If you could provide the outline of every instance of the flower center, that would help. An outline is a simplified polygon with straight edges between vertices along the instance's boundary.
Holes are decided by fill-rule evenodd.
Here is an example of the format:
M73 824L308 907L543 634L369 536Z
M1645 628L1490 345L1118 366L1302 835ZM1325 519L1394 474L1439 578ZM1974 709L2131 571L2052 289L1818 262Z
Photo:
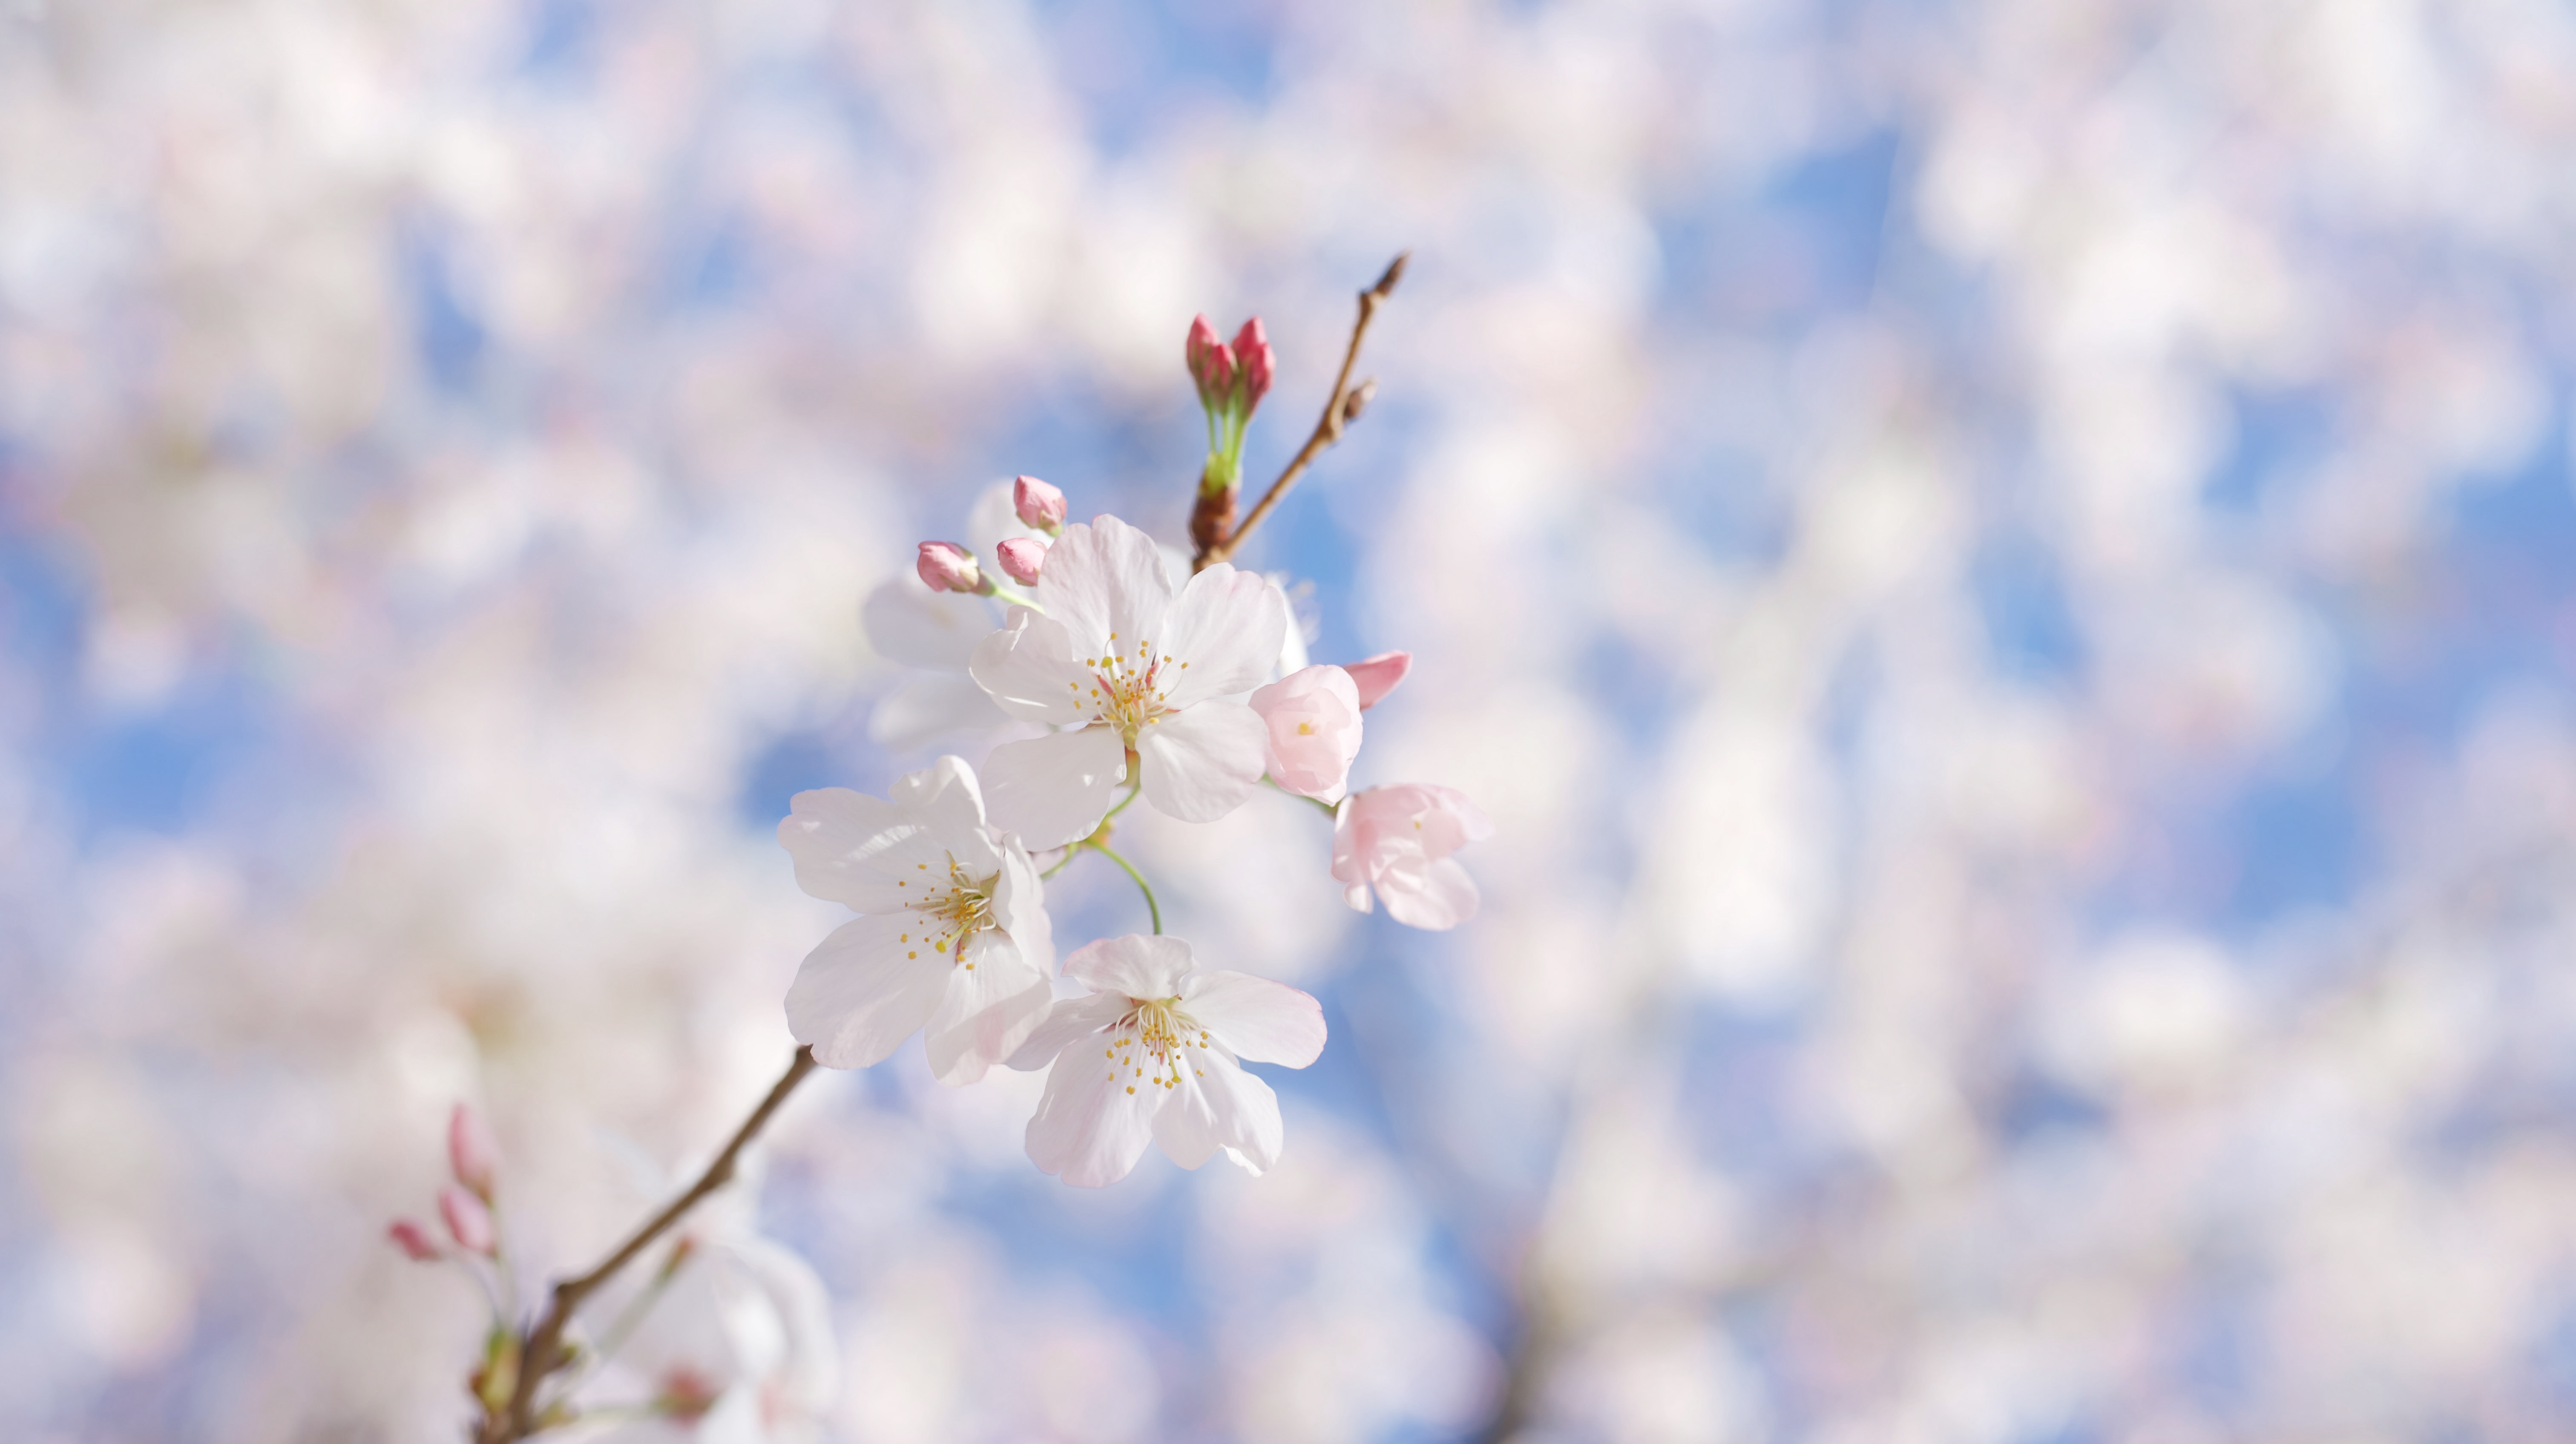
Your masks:
M1113 1082L1125 1074L1127 1092L1134 1093L1139 1082L1146 1086L1176 1087L1180 1081L1185 1049L1210 1047L1210 1035L1179 1009L1179 997L1148 1000L1130 998L1131 1008L1112 1029L1105 1053Z
M1168 693L1187 663L1155 655L1149 641L1137 643L1133 656L1123 655L1114 632L1102 656L1082 660L1094 677L1088 700L1092 724L1106 724L1117 728L1128 747L1132 748L1141 729L1156 722L1162 714L1176 710L1167 704Z
M964 961L965 946L975 933L997 927L992 900L999 874L976 879L966 874L951 855L948 861L948 886L945 892L926 892L922 901L912 904L923 942L971 969L975 965ZM908 933L900 940L911 944L915 937ZM916 866L927 871L927 863Z

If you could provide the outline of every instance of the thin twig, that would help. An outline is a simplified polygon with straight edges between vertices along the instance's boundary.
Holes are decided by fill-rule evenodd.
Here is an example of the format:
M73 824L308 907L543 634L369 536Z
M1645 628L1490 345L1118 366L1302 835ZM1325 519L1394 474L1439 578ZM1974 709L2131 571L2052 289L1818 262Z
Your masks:
M1124 871L1138 886L1149 909L1153 932L1158 935L1162 932L1159 907L1152 889L1140 872L1122 856L1096 840L1089 840L1081 845L1106 857Z
M1286 493L1316 456L1340 440L1346 425L1360 414L1374 394L1373 380L1352 388L1351 377L1366 333L1379 305L1391 294L1405 270L1410 252L1399 253L1374 285L1358 294L1358 313L1336 381L1314 431L1252 510L1222 537L1201 544L1191 566L1194 573L1229 558Z
M517 1379L507 1408L489 1414L478 1434L479 1444L513 1444L541 1428L534 1401L543 1380L566 1364L561 1337L582 1303L680 1220L692 1207L733 1179L738 1158L796 1086L817 1066L810 1047L800 1047L783 1075L701 1176L592 1271L554 1285L546 1312L524 1338Z

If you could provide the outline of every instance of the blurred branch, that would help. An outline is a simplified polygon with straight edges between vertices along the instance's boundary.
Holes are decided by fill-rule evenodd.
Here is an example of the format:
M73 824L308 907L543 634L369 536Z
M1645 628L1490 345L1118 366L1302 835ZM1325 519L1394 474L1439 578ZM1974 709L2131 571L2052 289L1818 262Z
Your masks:
M698 1179L591 1271L554 1285L546 1311L521 1339L516 1377L505 1407L490 1408L475 1435L476 1444L512 1444L560 1421L540 1417L535 1402L542 1381L572 1361L563 1344L563 1334L582 1303L674 1226L690 1209L734 1178L739 1154L757 1136L786 1098L817 1065L810 1047L799 1047L784 1074Z
M1228 560L1319 454L1340 440L1347 425L1358 418L1376 393L1373 378L1353 388L1351 378L1362 343L1379 305L1389 297L1405 271L1410 252L1399 253L1373 285L1358 294L1358 313L1336 381L1317 425L1295 456L1241 523L1221 532L1200 536L1204 528L1194 516L1193 535L1199 543L1191 566L1194 574L1215 563Z

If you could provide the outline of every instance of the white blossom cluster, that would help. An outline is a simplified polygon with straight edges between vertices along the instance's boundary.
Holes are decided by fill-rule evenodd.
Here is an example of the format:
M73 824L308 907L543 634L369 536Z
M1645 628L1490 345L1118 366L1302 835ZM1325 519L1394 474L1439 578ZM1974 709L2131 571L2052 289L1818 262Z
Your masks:
M2566 680L2574 26L2548 0L2226 0L1210 6L635 1L20 0L0 17L0 1434L27 1439L455 1439L461 1339L486 1310L385 1249L381 1223L454 1183L434 1144L463 1097L500 1131L512 1267L598 1258L768 1086L798 959L849 913L786 888L773 826L796 790L894 778L1031 739L967 670L1006 614L972 596L957 650L908 652L861 614L903 550L972 500L921 485L1033 467L1173 544L1199 423L1170 392L1172 317L1257 296L1279 333L1278 405L1323 393L1355 285L1404 245L1416 267L1369 346L1386 393L1240 561L1315 578L1316 656L1412 648L1423 667L1368 725L1374 774L1454 785L1492 813L1476 926L1433 935L1339 908L1312 809L1263 799L1203 825L1133 806L1114 845L1165 890L1171 932L1324 1004L1334 1044L1276 1086L1290 1145L1263 1178L1143 1160L1119 1188L1059 1188L1025 1153L1043 1074L945 1087L915 1049L791 1099L721 1241L792 1248L824 1288L802 1305L749 1262L653 1320L735 1322L717 1348L632 1336L618 1366L729 1354L821 1437L863 1442L1435 1439L1984 1444L2564 1438L2571 1403L2576 707ZM1135 890L1097 857L1048 882L1060 939L1133 931ZM1286 459L1278 427L1248 443L1249 484Z

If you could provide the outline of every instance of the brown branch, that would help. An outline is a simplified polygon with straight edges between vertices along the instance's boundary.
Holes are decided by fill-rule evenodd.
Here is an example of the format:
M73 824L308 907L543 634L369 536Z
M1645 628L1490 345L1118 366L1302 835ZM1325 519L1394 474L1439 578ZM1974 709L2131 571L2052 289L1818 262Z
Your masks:
M1198 547L1191 566L1194 573L1220 561L1227 560L1274 507L1317 456L1341 439L1345 427L1359 416L1374 395L1375 381L1365 381L1353 389L1351 378L1362 343L1379 305L1389 297L1406 268L1409 252L1399 253L1374 285L1358 294L1358 313L1337 378L1316 427L1288 465L1243 520L1223 535L1200 539L1195 518L1192 531Z
M571 1361L562 1346L562 1336L582 1303L676 1224L690 1209L734 1178L738 1158L788 1096L817 1065L810 1047L800 1047L783 1075L700 1177L596 1267L577 1277L555 1283L545 1313L523 1337L515 1385L506 1408L490 1411L475 1436L479 1444L514 1444L546 1426L536 1412L536 1395L544 1380Z

